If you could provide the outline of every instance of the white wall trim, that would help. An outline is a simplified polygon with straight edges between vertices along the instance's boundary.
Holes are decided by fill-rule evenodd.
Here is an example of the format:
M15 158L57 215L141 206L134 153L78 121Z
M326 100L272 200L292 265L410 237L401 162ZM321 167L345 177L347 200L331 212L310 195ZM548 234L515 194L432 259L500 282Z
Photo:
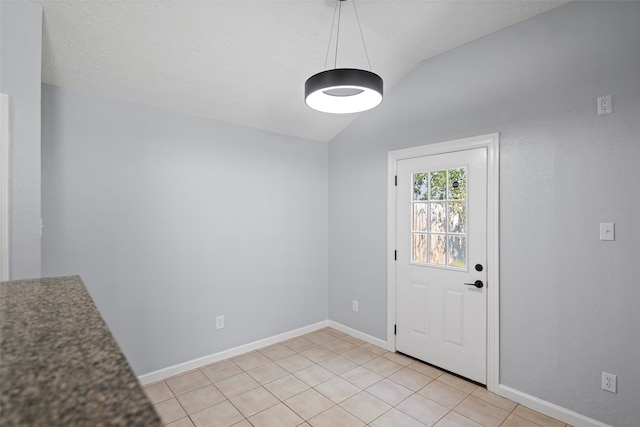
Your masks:
M9 156L10 137L9 130L9 96L5 94L0 94L0 281L4 281L9 280L9 180L9 169L10 165Z
M349 335L367 342L385 349L389 351L395 351L390 348L388 342L372 336L361 332L351 328L340 323L329 320L328 326L332 328L345 333Z
M325 320L314 324L246 344L216 353L171 366L145 374L138 376L139 382L143 385L149 384L205 366L209 364L224 360L233 357L261 348L265 347L312 332L329 326L329 321Z
M567 409L522 392L504 385L499 385L496 391L496 394L519 403L531 409L549 416L569 424L576 427L612 427L607 424L603 423Z
M394 259L394 251L396 247L396 233L395 229L396 221L396 189L395 185L396 165L397 161L417 157L481 148L487 148L487 290L488 294L487 313L487 389L494 392L499 384L499 133L484 135L402 149L388 152L388 159L387 254L388 263L387 268L387 297L388 301L387 316L387 348L391 351L395 351L396 345L394 330L396 319L396 263Z

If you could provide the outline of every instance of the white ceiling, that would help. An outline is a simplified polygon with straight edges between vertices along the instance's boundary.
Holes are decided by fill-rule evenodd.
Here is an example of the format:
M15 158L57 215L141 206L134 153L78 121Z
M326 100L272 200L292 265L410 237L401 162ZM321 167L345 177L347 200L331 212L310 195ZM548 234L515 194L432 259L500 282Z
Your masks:
M311 110L304 102L304 82L310 76L325 69L325 60L335 4L335 0L294 0L290 1L256 0L91 1L85 0L42 0L44 12L43 59L43 82L79 89L111 97L181 111L232 123L315 140L330 141L358 115L332 115ZM373 71L383 77L386 92L423 60L565 3L560 1L516 0L512 1L454 0L426 1L384 0L357 0L357 8ZM343 5L337 67L368 68L351 0Z

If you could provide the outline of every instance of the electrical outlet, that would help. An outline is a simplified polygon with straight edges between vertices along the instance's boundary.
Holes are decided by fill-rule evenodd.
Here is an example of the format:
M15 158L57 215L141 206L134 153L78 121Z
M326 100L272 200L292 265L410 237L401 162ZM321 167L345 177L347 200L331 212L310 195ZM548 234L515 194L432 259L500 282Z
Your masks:
M613 393L617 393L617 376L606 372L602 372L602 383L601 388L606 391L612 392Z
M216 329L220 329L224 328L224 316L222 315L216 317Z
M358 306L358 302L357 300L353 300L352 304L352 308L354 312L358 312L359 307Z
M612 112L612 98L611 94L606 96L602 96L597 98L597 114L599 115L608 114Z

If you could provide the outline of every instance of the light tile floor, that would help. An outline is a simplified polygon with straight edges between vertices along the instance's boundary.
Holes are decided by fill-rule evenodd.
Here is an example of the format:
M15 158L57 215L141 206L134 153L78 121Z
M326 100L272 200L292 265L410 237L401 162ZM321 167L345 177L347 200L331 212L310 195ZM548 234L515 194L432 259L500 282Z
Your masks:
M205 427L250 426L263 427L314 426L319 427L364 426L418 427L422 426L451 427L503 426L508 427L565 427L564 423L496 395L481 387L401 354L393 353L331 328L327 328L191 371L145 387L146 392L164 423L172 427Z

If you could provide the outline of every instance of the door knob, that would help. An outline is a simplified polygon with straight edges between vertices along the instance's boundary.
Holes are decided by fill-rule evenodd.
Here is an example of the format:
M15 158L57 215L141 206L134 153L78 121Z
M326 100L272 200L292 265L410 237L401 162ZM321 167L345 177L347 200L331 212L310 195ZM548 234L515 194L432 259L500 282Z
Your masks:
M482 281L481 280L477 280L473 283L465 283L465 285L471 286L475 286L477 288L482 288L484 285Z

